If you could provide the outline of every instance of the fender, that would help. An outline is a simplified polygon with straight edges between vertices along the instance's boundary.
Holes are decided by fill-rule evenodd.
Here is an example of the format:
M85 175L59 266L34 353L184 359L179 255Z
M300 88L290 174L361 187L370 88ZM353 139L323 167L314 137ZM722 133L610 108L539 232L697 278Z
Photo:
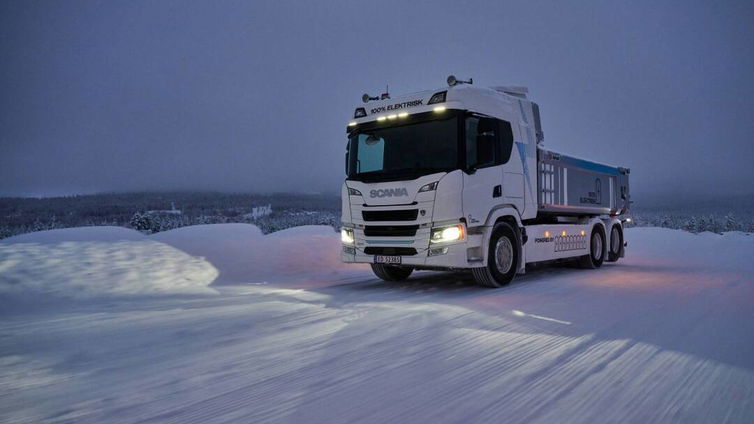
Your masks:
M516 222L519 227L523 227L519 211L514 205L510 204L504 204L495 207L491 210L485 222L485 227L490 227L494 225L497 220L501 217L506 216L511 216L515 218Z
M488 259L489 243L491 235L492 229L499 218L506 217L511 217L515 219L516 223L519 228L524 227L520 218L520 213L514 205L510 204L503 204L495 207L491 210L483 226L474 227L473 229L482 233L482 264L486 267ZM519 257L519 273L523 273L523 269L525 268L525 253L522 245L521 247ZM514 230L518 230L518 228L514 228ZM473 231L469 228L469 232Z

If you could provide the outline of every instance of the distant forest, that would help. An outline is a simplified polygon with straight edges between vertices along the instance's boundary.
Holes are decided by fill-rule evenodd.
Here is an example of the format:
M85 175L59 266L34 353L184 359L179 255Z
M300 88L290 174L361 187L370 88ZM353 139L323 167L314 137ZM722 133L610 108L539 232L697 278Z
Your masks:
M104 194L43 198L0 198L0 239L29 232L83 226L99 226L106 225L128 227L147 233L153 233L190 225L222 223L252 223L267 233L302 225L329 225L336 229L340 226L340 200L338 196L313 194L244 194L167 192L163 193L138 193ZM695 233L707 231L719 233L727 231L741 231L754 233L754 196L744 196L699 202L673 202L636 200L632 208L633 226L652 226L679 229Z
M105 225L128 227L147 233L153 233L190 225L224 223L252 223L266 233L303 225L328 225L338 228L340 219L340 198L332 195L296 194L244 194L171 192L167 193L138 193L104 194L43 198L0 198L0 238L36 231L83 226L101 226Z

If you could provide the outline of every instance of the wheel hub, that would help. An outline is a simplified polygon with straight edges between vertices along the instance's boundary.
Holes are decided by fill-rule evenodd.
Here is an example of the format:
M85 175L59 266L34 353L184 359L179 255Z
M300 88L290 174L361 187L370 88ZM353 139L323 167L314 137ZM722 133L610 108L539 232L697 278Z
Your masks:
M598 261L601 259L602 255L602 250L603 245L602 243L602 239L598 233L595 233L592 238L592 253L595 259Z
M509 272L512 266L513 262L513 247L510 241L507 237L502 237L496 242L495 253L495 260L496 266L499 272L505 274Z

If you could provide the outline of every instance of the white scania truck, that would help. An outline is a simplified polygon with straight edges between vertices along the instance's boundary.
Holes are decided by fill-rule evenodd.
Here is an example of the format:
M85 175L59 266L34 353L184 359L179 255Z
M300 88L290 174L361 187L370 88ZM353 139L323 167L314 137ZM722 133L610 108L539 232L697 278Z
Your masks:
M605 260L615 261L624 256L623 222L627 222L630 203L628 169L601 164L545 150L538 105L527 99L528 90L523 87L478 88L450 76L447 88L410 94L397 98L364 96L347 128L346 179L342 187L342 261L354 263L370 263L375 274L384 280L395 281L407 278L414 269L446 270L469 269L479 284L498 288L510 282L517 273L524 273L526 264L563 259L574 258L585 268L599 268Z

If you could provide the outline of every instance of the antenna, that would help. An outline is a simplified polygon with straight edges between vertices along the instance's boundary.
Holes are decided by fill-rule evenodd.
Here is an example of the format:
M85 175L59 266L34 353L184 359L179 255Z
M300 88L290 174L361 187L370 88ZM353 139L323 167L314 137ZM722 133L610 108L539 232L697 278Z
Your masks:
M389 99L390 99L389 91L389 87L390 86L386 85L386 89L384 93L381 94L380 99L380 100Z

